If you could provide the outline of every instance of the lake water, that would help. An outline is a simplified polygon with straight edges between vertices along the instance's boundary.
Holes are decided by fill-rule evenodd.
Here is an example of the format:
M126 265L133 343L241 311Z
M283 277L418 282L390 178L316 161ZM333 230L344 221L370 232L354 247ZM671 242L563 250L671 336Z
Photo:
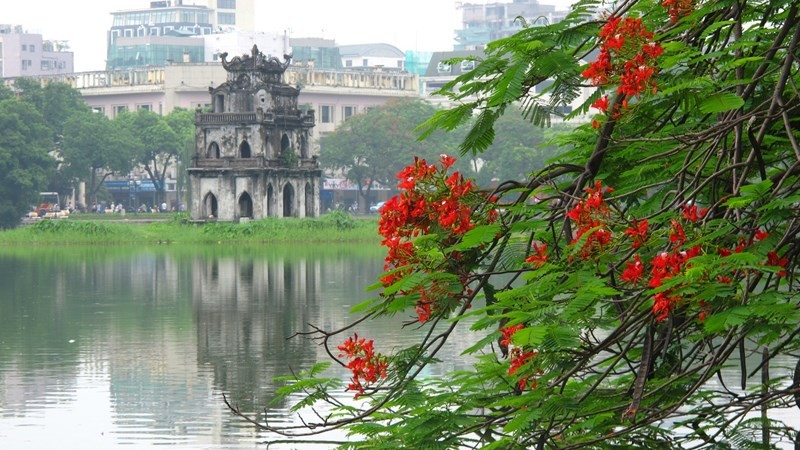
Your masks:
M149 248L87 247L0 249L0 446L3 450L145 448L168 446L177 449L264 449L267 442L283 438L259 431L232 415L223 402L223 393L244 411L262 411L272 400L278 386L271 380L327 358L322 349L309 340L287 337L311 329L309 323L329 330L351 322L350 307L372 296L364 288L375 282L382 269L384 252L379 246L328 245L311 247L250 245L189 248L162 246ZM374 338L377 351L391 353L393 348L411 344L419 334L400 325L403 317L365 323L356 329L360 336ZM449 363L428 370L424 375L434 377L467 363L459 354L481 337L470 334L452 341L440 356ZM298 424L287 403L271 404L268 415L271 424ZM272 449L331 447L294 442L268 446ZM790 408L777 411L778 417L795 423L798 411ZM346 436L333 434L320 439L343 440ZM352 393L342 391L340 399L350 401Z
M329 329L348 323L350 307L372 296L364 288L375 282L382 269L384 252L379 246L249 246L238 249L230 246L196 249L165 246L150 248L88 247L1 249L0 258L0 449L36 449L147 448L165 445L178 449L264 448L264 442L280 437L259 432L231 414L223 402L223 393L244 411L261 411L273 398L277 385L271 380L326 358L321 348L308 340L287 337L310 329L309 323ZM411 343L414 334L394 321L372 322L358 328L359 335L375 338L377 350L390 354L391 347ZM288 424L296 420L284 404L273 404L269 413L272 424ZM455 362L462 348L449 347L446 354ZM286 444L269 448L310 448L307 444ZM352 393L342 392L342 399L352 398Z

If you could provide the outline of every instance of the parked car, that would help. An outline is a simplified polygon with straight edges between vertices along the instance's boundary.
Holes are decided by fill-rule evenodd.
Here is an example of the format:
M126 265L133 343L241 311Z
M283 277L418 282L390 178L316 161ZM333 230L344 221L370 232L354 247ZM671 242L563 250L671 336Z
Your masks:
M384 205L387 202L382 201L370 206L369 210L371 214L372 213L376 213L380 212L380 210Z

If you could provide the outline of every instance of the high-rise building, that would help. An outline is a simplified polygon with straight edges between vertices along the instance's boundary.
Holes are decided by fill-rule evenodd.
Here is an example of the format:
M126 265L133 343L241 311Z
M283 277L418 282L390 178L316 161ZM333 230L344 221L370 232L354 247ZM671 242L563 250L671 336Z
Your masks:
M162 67L171 61L178 62L204 62L204 41L191 37L211 34L214 29L214 11L205 6L184 5L182 0L173 1L152 1L149 8L112 12L113 19L112 26L108 33L108 47L106 67L109 70L151 66Z
M41 34L26 33L20 25L8 25L0 24L0 77L26 77L44 75L56 75L74 72L74 53L69 51L65 41L56 41L44 40Z
M238 31L251 32L255 31L255 11L254 0L208 0L208 7L215 10L214 23L221 27L235 27Z
M566 11L556 11L556 7L552 5L541 4L536 0L514 0L510 3L505 2L479 3L461 3L463 29L456 30L456 44L453 50L473 50L482 48L490 42L513 35L523 28L523 23L518 20L519 17L523 18L529 26L545 25L560 22L566 15Z

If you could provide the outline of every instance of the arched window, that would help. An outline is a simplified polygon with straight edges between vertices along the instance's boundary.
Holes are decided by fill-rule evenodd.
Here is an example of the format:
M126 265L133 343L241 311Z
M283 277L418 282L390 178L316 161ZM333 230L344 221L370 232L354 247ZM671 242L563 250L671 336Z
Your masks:
M290 183L285 184L283 190L283 217L292 217L294 214L294 207L293 207L295 196L294 189Z
M251 148L247 141L242 141L242 142L239 147L239 154L240 158L251 158Z
M282 154L287 151L290 147L290 141L287 135L285 133L282 137L281 142L281 152Z
M203 205L202 216L207 219L214 219L218 218L218 210L217 199L213 194L209 192L204 198Z
M212 159L218 159L221 157L220 152L219 146L216 142L212 142L208 147L207 153L206 157Z
M247 192L243 192L238 201L239 211L239 218L253 218L253 204L251 196Z

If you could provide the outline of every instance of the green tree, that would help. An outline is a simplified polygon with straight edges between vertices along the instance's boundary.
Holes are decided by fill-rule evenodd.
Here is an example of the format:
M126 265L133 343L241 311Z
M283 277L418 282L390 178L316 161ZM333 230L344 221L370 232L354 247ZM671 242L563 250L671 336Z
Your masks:
M42 116L32 107L24 102L13 99L0 100L0 130L3 137L0 141L0 228L11 228L17 225L25 214L38 199L38 194L46 185L48 177L54 173L55 161L48 153L51 148L50 129Z
M146 171L156 190L156 203L160 204L166 196L165 178L167 170L178 157L185 143L173 129L167 119L153 112L144 110L139 110L135 112L129 112L119 115L116 119L133 137L137 144L133 159L134 164L139 164ZM177 115L170 119L175 124L181 123Z
M175 161L176 169L177 189L180 195L187 191L186 186L189 180L185 170L191 165L191 159L195 152L195 112L191 110L180 108L176 108L164 117L167 123L176 134L178 138L179 154ZM187 200L181 197L181 203Z
M396 183L395 175L415 156L422 158L431 158L456 146L455 141L443 133L437 133L425 141L417 141L418 134L415 129L436 112L436 108L424 101L413 99L401 99L371 109L365 113L351 117L334 132L322 138L320 159L323 167L333 171L342 171L348 180L358 185L360 197L365 201L359 203L363 208L370 204L372 197L371 190L375 182L392 188Z
M481 163L480 170L476 173L475 178L479 186L491 186L493 181L506 180L523 180L529 178L533 172L543 169L548 161L556 157L562 150L553 142L556 137L570 131L574 128L574 124L560 124L545 128L533 125L516 105L509 107L509 111L499 117L495 126L495 137L491 145L477 155Z
M75 113L64 125L65 131L61 151L63 159L62 172L66 178L74 183L86 182L86 199L76 199L85 205L96 203L98 192L107 178L114 174L123 175L129 172L139 144L133 137L128 129L100 114L92 112Z
M353 309L364 316L344 328L314 332L336 364L350 372L347 385L322 364L286 377L281 395L305 394L297 409L323 404L332 412L307 417L301 426L274 427L249 418L265 430L310 436L345 426L351 434L344 448L552 448L767 449L798 440L798 425L777 419L772 410L800 406L800 367L780 367L776 358L796 358L800 349L800 299L797 264L800 253L800 148L798 144L800 1L636 0L613 3L613 9L597 15L598 2L580 1L561 23L523 29L514 36L491 43L477 67L441 90L460 106L436 113L425 130L454 129L476 115L461 147L463 153L480 152L492 145L496 121L517 101L533 123L543 125L584 86L597 90L573 115L591 112L594 119L558 140L566 152L527 179L501 182L494 193L484 196L454 170L448 157L435 164L417 162L404 169L400 193L383 210L379 229L387 247L386 272L374 287L377 296ZM359 321L381 316L411 317L424 331L418 344L394 351L390 342L374 342L359 332ZM445 343L464 338L476 343L464 351L473 368L436 378L426 377ZM360 400L344 403L334 393L346 388ZM545 93L531 88L552 79Z

